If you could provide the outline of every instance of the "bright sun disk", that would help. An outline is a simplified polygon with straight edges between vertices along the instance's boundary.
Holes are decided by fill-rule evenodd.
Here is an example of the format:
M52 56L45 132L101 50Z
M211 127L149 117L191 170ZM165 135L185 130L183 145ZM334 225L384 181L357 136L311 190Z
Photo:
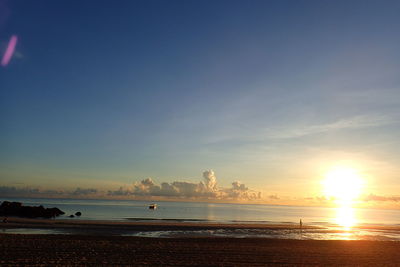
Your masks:
M361 193L363 185L363 180L360 176L357 170L351 168L345 167L335 167L327 172L325 176L323 183L325 196L329 197L333 197L340 205L350 205Z

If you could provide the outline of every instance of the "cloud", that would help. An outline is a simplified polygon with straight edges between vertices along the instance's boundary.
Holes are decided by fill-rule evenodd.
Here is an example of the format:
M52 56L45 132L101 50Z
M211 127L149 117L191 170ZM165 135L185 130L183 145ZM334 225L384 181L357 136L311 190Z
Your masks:
M28 194L35 194L39 192L39 189L35 188L28 188L30 187L22 188L12 187L4 186L0 186L0 194L3 196L16 196Z
M64 197L81 196L85 196L96 195L99 190L91 188L85 189L77 188L74 190L62 190L42 189L35 187L22 187L4 186L0 186L0 195L3 197Z
M87 195L92 195L98 193L98 190L93 188L82 189L78 187L79 188L75 189L76 190L71 193L76 196Z
M342 131L363 130L378 127L397 125L400 123L400 114L394 114L390 115L382 114L371 114L367 115L351 116L332 121L320 123L297 123L283 120L280 124L271 124L263 128L249 131L252 127L241 130L236 130L224 136L219 136L206 143L210 149L239 149L242 154L246 146L250 148L251 154L260 149L277 149L278 145L287 144L287 140L295 140Z
M70 190L52 190L35 187L26 187L0 186L0 196L5 197L42 197L89 198L98 197L102 198L113 197L119 198L135 197L139 198L152 197L156 197L176 199L209 200L261 200L261 192L249 189L246 185L238 181L234 181L229 188L218 187L216 175L212 170L203 171L203 180L198 183L183 181L164 182L160 184L155 183L150 177L130 185L122 186L116 190L110 190L106 191L93 188L78 188Z
M269 199L274 200L278 200L281 198L275 194L276 195L272 195L268 196Z
M203 172L203 181L196 183L181 181L176 181L169 183L165 182L158 186L150 177L139 182L136 182L131 186L120 187L117 191L108 191L108 195L115 196L144 196L167 197L180 198L203 199L226 200L254 200L261 199L261 193L250 189L238 181L233 182L231 188L221 188L217 186L217 180L215 174L212 170L210 170Z
M367 202L370 201L384 202L388 201L395 202L400 202L400 196L382 196L371 194L368 195L362 198L362 200Z
M233 199L237 199L252 200L261 199L261 192L257 192L252 190L250 190L243 184L237 181L236 181L232 183L232 187L226 190L225 191L227 197Z
M391 117L382 115L372 115L366 116L356 116L339 120L332 123L321 124L317 125L313 125L305 127L301 127L294 129L282 129L267 133L268 138L286 139L302 137L331 131L347 129L359 129L363 128L376 127L398 123L399 121Z
M205 181L204 180L205 187L209 190L213 191L217 190L217 186L216 177L213 171L212 170L208 170L203 172L203 177Z
M332 196L332 198L328 198L325 196L310 196L308 197L304 197L302 200L306 201L307 203L314 204L322 205L325 204L333 203L334 199L335 200Z

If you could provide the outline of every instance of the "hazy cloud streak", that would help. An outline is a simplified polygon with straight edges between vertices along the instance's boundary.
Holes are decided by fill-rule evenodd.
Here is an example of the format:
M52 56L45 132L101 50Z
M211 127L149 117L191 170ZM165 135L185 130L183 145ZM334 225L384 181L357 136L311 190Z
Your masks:
M385 202L389 201L394 202L400 202L400 196L382 196L371 194L368 195L362 198L362 200L367 202L370 201Z
M326 132L333 131L348 129L359 129L363 128L376 127L398 123L399 121L390 116L380 115L373 115L369 116L356 116L344 119L339 120L335 122L331 123L316 125L307 126L294 129L280 129L282 130L275 129L266 133L268 138L283 139L297 138Z
M35 187L22 187L4 186L0 186L0 196L5 197L75 197L79 196L84 197L101 195L101 192L96 189L92 188L81 189L79 187L74 190L62 190L42 189Z

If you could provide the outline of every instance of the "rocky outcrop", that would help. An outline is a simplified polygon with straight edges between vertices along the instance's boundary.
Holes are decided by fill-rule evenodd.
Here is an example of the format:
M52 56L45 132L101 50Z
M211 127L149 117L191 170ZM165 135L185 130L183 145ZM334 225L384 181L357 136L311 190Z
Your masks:
M47 218L52 218L65 214L64 212L57 208L45 208L42 206L24 206L19 202L15 202L3 201L1 205L0 206L0 216L12 216L32 218L40 218L38 217Z

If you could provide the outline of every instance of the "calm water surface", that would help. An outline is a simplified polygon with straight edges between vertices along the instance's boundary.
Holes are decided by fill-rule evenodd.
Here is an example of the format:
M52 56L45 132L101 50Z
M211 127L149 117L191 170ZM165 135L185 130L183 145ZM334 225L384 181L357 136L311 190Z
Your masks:
M305 239L362 239L385 240L400 240L400 233L395 230L381 230L374 226L400 226L400 210L350 209L342 209L319 207L280 206L266 205L225 204L182 202L157 202L158 206L157 210L150 210L148 207L151 202L145 201L119 200L86 200L64 199L37 199L23 198L13 199L9 198L4 200L21 202L25 205L42 205L46 207L58 207L67 214L58 218L71 219L67 216L78 211L82 212L82 216L73 218L70 220L99 220L122 221L151 221L166 222L175 221L203 223L258 223L264 224L299 223L300 218L305 225L322 226L324 230L303 230L300 234L299 230L284 230L286 231L245 229L229 230L195 231L173 231L139 232L128 235L165 237L176 236L210 236L261 237ZM369 229L361 227L367 225Z

